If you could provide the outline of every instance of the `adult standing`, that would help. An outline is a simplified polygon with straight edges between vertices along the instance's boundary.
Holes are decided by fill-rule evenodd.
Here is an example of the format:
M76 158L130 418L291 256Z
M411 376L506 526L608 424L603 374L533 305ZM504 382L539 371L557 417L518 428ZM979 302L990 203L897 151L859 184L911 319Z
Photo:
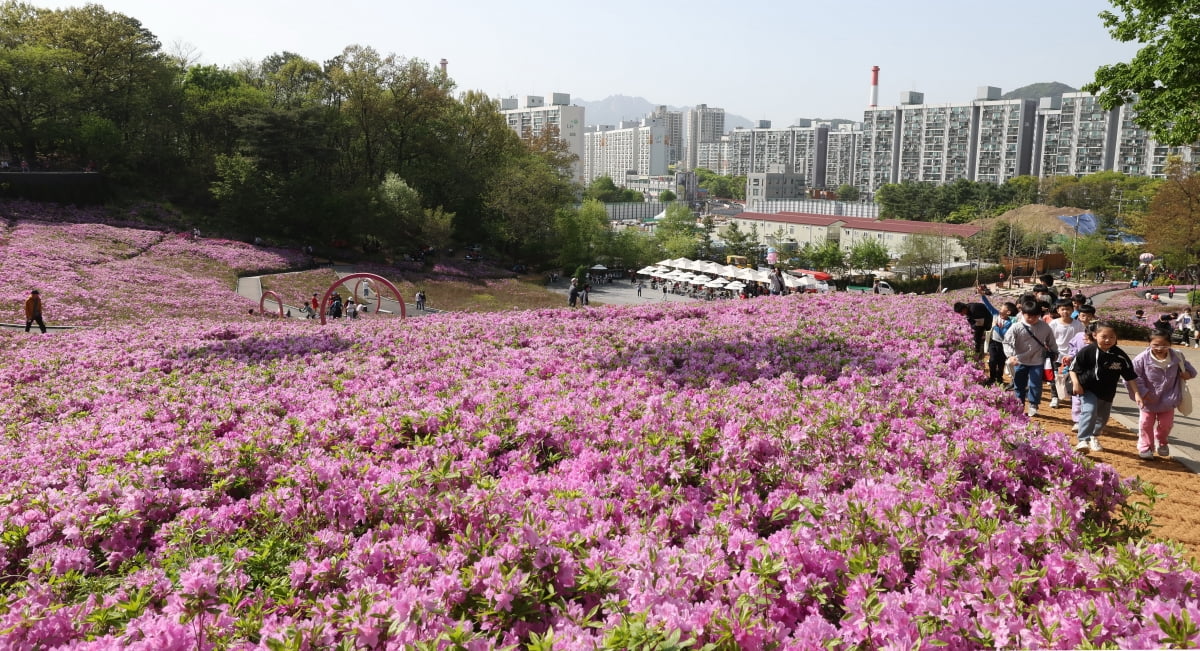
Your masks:
M30 291L24 305L26 322L25 327L25 332L30 332L32 324L36 322L43 334L47 332L47 329L43 319L43 304L40 295L39 290L35 289Z
M977 358L982 358L985 338L992 326L993 316L986 306L981 303L970 303L956 302L953 309L957 313L964 316L972 328L975 352Z
M784 283L781 272L777 267L769 276L769 290L771 295L781 295L783 291Z

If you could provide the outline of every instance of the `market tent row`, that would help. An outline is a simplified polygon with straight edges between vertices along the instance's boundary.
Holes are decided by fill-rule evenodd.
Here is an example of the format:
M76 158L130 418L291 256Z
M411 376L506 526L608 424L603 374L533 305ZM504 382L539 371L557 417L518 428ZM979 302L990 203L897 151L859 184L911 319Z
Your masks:
M685 258L663 260L654 265L642 268L636 273L674 282L686 282L703 285L710 288L715 288L713 276L726 278L737 283L737 287L723 286L728 289L740 289L745 287L745 282L755 282L766 283L770 281L770 272L764 269L757 270L727 265L709 261L696 261ZM783 281L787 288L815 288L817 284L811 275L794 275L790 273L783 273ZM810 274L828 275L821 272L810 272Z

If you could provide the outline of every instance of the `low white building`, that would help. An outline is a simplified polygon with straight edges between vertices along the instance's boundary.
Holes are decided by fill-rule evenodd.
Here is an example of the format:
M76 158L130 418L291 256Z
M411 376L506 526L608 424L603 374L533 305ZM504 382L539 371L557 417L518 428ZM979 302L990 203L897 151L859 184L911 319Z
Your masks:
M848 251L860 242L872 239L885 246L894 259L901 255L911 237L921 235L946 239L947 255L953 262L966 260L966 253L959 243L959 238L972 236L982 229L978 226L967 224L952 224L903 220L882 220L856 217L793 213L768 213L743 212L729 218L729 223L735 223L743 233L756 232L761 243L785 249L792 245L802 249L807 243L817 248L829 241L836 241L842 249Z

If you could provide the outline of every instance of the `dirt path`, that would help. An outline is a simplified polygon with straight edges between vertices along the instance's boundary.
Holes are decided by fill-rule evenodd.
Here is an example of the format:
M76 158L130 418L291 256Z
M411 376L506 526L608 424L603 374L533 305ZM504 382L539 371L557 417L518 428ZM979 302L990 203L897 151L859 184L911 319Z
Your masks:
M1104 451L1088 454L1092 458L1110 465L1126 478L1138 477L1155 486L1158 491L1165 494L1156 505L1153 512L1156 535L1182 544L1195 560L1200 560L1200 475L1191 472L1176 460L1155 458L1149 462L1138 458L1136 448L1137 434L1111 418L1101 437ZM1070 431L1070 408L1048 409L1043 406L1042 413L1034 419L1045 429L1065 437L1073 444L1076 440L1075 433Z

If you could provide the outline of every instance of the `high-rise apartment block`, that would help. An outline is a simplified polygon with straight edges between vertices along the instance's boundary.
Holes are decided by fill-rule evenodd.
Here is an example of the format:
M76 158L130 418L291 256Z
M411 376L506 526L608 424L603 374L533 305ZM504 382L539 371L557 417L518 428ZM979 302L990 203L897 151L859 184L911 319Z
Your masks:
M571 105L569 93L553 93L548 106L543 96L527 96L523 106L518 106L517 98L501 98L500 103L500 111L511 128L523 137L540 136L545 128L552 125L557 128L560 138L566 142L569 152L577 156L578 160L572 165L571 176L576 183L585 183L583 159L585 154L584 145L585 108Z
M761 121L757 129L737 129L728 134L728 158L726 167L728 175L743 176L766 173L774 166L785 166L804 177L808 186L824 187L826 164L827 140L829 133L829 124L805 127L771 128L769 121Z
M830 130L827 136L826 147L826 159L825 188L836 190L843 185L854 185L856 181L856 173L859 162L858 153L862 145L862 129L856 125L842 124Z
M637 121L624 121L616 128L605 125L585 128L584 174L587 183L602 176L610 177L618 186L622 185L626 176L659 176L668 174L669 155L668 151L669 129L668 120L652 117Z
M668 165L677 165L682 162L685 148L685 128L683 111L671 111L665 106L659 106L648 116L653 119L658 120L664 125L667 131L666 143Z
M699 104L688 112L686 128L687 134L685 170L693 170L699 167L698 160L700 146L705 143L719 142L724 134L725 114L724 109L718 108L711 108L704 104Z

